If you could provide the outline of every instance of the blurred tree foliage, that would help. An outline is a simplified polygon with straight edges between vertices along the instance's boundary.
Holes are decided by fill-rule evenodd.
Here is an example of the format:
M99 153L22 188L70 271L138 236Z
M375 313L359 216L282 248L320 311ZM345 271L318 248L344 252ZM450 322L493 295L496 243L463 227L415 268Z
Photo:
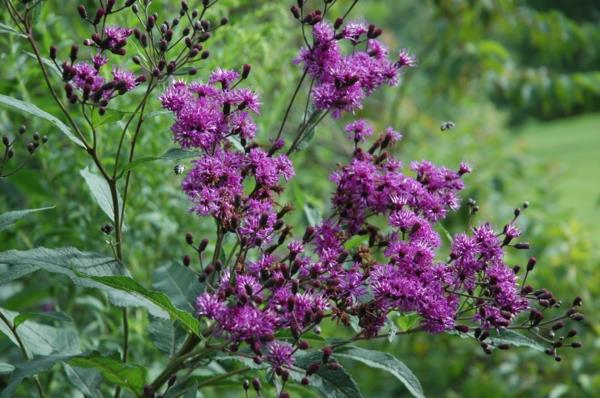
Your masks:
M531 202L523 226L541 263L532 280L553 287L560 296L582 295L590 314L600 303L600 274L594 270L599 263L584 229L571 215L555 206L554 176L546 174L544 167L514 146L506 125L528 117L549 118L600 109L600 5L597 1L435 0L403 2L380 0L360 1L354 15L358 19L365 18L385 28L384 40L394 49L409 47L420 58L420 67L407 73L399 88L380 91L357 116L368 118L379 129L392 125L405 133L402 155L406 162L425 158L454 167L463 159L475 165L464 198L473 197L479 202L483 219L491 219L502 225L525 199ZM600 325L595 318L583 324L585 351L569 353L560 365L542 354L515 350L486 357L474 343L451 336L426 336L397 337L393 343L378 342L407 363L421 379L428 396L437 397L594 397L600 389ZM53 209L22 221L2 236L0 249L69 246L110 253L100 227L107 220L91 199L79 171L87 166L85 156L47 124L0 107L0 130L12 134L22 122L51 136L47 147L17 176L0 182L0 211L55 205ZM277 128L300 72L292 62L302 39L289 14L287 1L222 0L213 18L228 15L232 23L212 42L210 66L238 68L246 62L253 65L250 83L261 93L264 105L258 128L265 143ZM134 175L125 242L127 265L134 275L149 286L153 269L167 262L179 259L185 252L183 234L190 229L199 237L213 227L196 217L189 217L172 163L158 161L139 167ZM118 334L118 310L108 319L98 316L109 305L100 294L63 283L61 277L39 274L0 289L0 301L5 308L22 311L50 304L75 316L86 349L115 348L111 334ZM327 178L337 162L347 159L352 147L340 138L344 121L329 120L317 129L311 145L295 159L296 168L303 171L285 193L299 211L290 223L301 229L313 218L328 211L331 188ZM59 114L40 83L41 76L20 37L0 31L0 59L3 65L0 93L28 100L50 113ZM46 48L55 43L66 52L74 37L80 42L85 35L75 10L78 1L66 0L59 9L43 1L37 29ZM140 156L158 155L171 145L170 122L165 114L155 113L138 143ZM367 397L399 397L407 393L393 379L362 367L353 372ZM132 360L143 360L153 373L153 350L146 334L148 317L138 310L132 317ZM60 371L43 378L56 392L69 392L68 382ZM451 231L467 221L466 213L460 211L446 227ZM0 339L2 362L11 362L12 358L7 340ZM177 11L177 2L156 2L157 12ZM448 119L456 123L457 128L441 133L440 124ZM239 396L242 388L216 392L214 396ZM198 71L199 79L208 74L210 67ZM291 119L298 121L301 113L298 106ZM0 10L0 22L7 24L9 19ZM510 258L515 264L523 263L524 257ZM118 111L128 111L126 103Z

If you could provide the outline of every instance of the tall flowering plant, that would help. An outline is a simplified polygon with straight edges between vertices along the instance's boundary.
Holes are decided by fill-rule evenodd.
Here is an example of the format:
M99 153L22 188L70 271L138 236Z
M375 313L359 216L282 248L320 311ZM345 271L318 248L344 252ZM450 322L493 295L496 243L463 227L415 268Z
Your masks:
M13 274L26 265L14 279L39 269L65 274L76 284L105 290L112 303L123 307L123 344L118 358L74 348L39 353L19 330L23 315L2 311L3 330L23 351L25 362L18 364L2 396L9 396L23 379L33 377L41 397L45 393L36 373L57 362L88 369L115 386L114 396L120 396L123 388L135 396L154 397L179 396L234 379L246 395L264 396L270 387L278 397L288 397L293 384L314 388L326 395L360 397L359 388L338 360L356 360L391 372L416 397L425 396L420 383L405 365L388 353L357 347L355 342L414 333L449 333L472 338L486 354L523 345L540 348L559 362L562 349L580 347L567 323L582 320L579 297L567 307L547 289L534 287L527 282L538 261L532 256L524 267L507 265L506 251L530 249L521 237L518 221L526 203L500 228L482 221L451 237L443 227L444 220L461 206L460 193L472 168L464 162L451 169L423 160L404 165L392 152L402 134L391 127L377 132L367 120L353 117L372 93L384 86L398 86L402 75L418 63L406 49L393 53L378 39L383 31L374 25L348 20L357 0L344 10L332 0L310 2L299 0L290 10L300 26L304 44L294 61L301 75L277 130L259 133L255 119L261 115L261 100L251 88L251 65L237 69L217 68L202 79L182 79L181 75L196 75L198 66L209 56L206 43L228 19L213 24L205 17L217 0L202 0L199 10L181 1L179 17L164 20L150 9L151 1L101 1L94 13L79 5L78 13L94 32L83 41L86 55L74 44L65 60L54 45L45 60L35 38L31 14L38 3L3 1L18 31L30 43L50 92L69 124L54 123L89 154L99 173L82 173L98 202L106 201L111 222L102 227L113 250L113 258L66 248L0 252L0 260ZM198 241L192 232L184 237L191 250L180 263L162 271L172 279L172 289L149 290L129 276L125 265L123 232L126 201L135 161L136 140L143 133L144 113L158 89L160 105L173 116L171 132L177 147L162 158L194 157L190 171L176 165L191 214L214 221L214 236ZM281 199L288 182L296 176L292 156L307 144L320 122L326 117L354 119L345 126L345 137L353 146L352 156L331 173L330 212L323 220L302 230L285 222L294 207ZM169 361L149 377L143 366L129 363L128 310L132 306L145 306L153 317L168 318L176 323L155 324L153 333L187 331L185 342L171 345ZM114 159L108 164L99 152L101 121L125 95L139 101L117 136ZM307 90L301 122L289 136L285 127L303 89ZM124 12L134 13L140 25L126 28L110 22ZM58 71L63 93L56 89L50 70ZM21 101L3 99L6 104L31 112ZM395 318L415 320L399 330ZM474 217L479 207L469 200L468 211ZM5 138L7 160L14 140ZM139 52L128 58L132 40ZM10 220L25 215L9 213ZM40 137L34 137L32 154ZM95 396L88 387L83 394ZM448 237L449 249L441 243ZM329 15L341 15L330 22Z

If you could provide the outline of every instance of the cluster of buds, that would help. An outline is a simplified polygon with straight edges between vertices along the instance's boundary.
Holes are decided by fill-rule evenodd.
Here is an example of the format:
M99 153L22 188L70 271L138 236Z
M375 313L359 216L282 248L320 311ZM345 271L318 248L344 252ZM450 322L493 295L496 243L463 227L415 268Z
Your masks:
M13 175L18 172L37 151L41 145L47 144L48 136L41 136L37 131L32 133L30 139L25 138L27 129L25 125L19 127L18 133L11 137L7 135L2 135L2 146L4 147L0 159L0 178L5 178ZM23 160L9 171L7 170L7 166L10 161L16 158L16 151L21 143L27 151L27 159Z
M209 51L204 48L206 41L210 39L217 29L228 23L227 18L223 18L217 23L211 23L205 16L206 12L215 2L203 1L201 10L191 9L186 1L181 2L179 16L169 20L159 21L159 15L148 11L149 2L141 7L134 1L128 0L121 6L117 6L115 0L111 0L100 5L93 13L89 13L84 5L79 5L77 9L81 18L92 26L94 33L83 41L84 46L93 50L91 56L81 57L79 46L75 45L71 47L68 59L61 62L57 61L58 51L56 46L50 46L49 57L63 77L65 96L71 104L86 104L98 108L99 114L103 115L110 101L114 98L125 94L150 79L155 83L165 80L172 76L188 74L193 76L197 71L196 63L209 58ZM141 52L131 57L131 61L141 69L135 73L115 65L127 52L128 44L132 37L138 42ZM141 27L125 27L109 24L115 14L129 10L137 16ZM113 64L110 73L104 72L108 63ZM120 63L127 63L125 58ZM117 57L114 61L111 56Z

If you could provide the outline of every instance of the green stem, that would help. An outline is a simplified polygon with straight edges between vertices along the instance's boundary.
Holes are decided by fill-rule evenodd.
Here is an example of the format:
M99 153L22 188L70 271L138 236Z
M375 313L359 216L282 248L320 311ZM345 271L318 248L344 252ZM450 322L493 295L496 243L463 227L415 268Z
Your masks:
M276 139L279 139L281 136L285 125L292 107L296 97L304 80L308 73L307 69L305 69L297 85L288 105L281 124L277 134Z
M252 370L248 367L243 367L245 368L240 368L220 375L210 378L198 384L197 387L200 388L228 378L235 375L244 373L250 370Z

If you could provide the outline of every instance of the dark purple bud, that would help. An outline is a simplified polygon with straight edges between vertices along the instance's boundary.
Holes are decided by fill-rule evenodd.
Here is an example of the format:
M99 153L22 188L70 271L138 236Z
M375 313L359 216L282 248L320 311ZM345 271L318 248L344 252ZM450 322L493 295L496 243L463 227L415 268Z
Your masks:
M579 322L584 320L585 319L582 313L576 313L570 316L571 318L572 319Z
M190 245L193 244L193 235L189 232L187 233L186 233L185 237L186 243Z
M94 22L94 25L98 24L102 18L105 14L105 12L104 8L101 7L97 9L94 19L93 24Z
M327 367L332 370L337 370L341 369L341 365L337 362L331 362L327 364Z
M582 347L582 343L578 341L571 343L571 347L577 349L577 348L581 348Z
M87 17L87 12L85 6L82 4L77 7L77 9L79 14L81 18L86 19Z
M74 44L71 48L70 54L70 58L73 63L77 58L78 57L79 47L75 45Z
M327 363L330 357L333 352L332 348L328 346L327 346L322 349L323 357L322 356L323 363Z
M106 13L111 13L113 8L115 4L115 0L108 0L107 2L106 9Z
M251 70L251 65L248 64L244 64L242 70L241 78L244 79L245 79L248 77Z
M582 298L578 296L573 300L572 306L577 307L582 305Z
M314 374L318 371L320 367L320 363L312 363L307 369L306 374L310 376L310 375Z
M527 267L527 271L532 271L534 268L537 262L537 261L536 257L532 257L528 260Z
M457 325L455 326L455 330L456 330L463 333L467 333L469 331L469 327L465 325Z
M7 136L3 136L2 139L3 144L6 146L8 146L10 143L9 137Z
M261 384L259 379L255 377L252 381L252 384L255 391L259 392L261 389Z
M335 30L339 29L342 25L344 21L345 20L341 17L337 17L334 23L334 28Z
M290 10L294 17L294 18L299 19L301 15L300 9L295 5L291 7Z
M190 265L191 261L190 257L187 255L186 254L183 258L183 262L184 266L188 267Z
M203 51L201 54L201 59L206 59L210 56L210 52L208 51Z
M229 23L229 19L227 17L223 17L222 19L221 17L220 23L221 25L225 25Z
M513 247L519 250L528 250L530 247L529 243L518 243L513 246Z

